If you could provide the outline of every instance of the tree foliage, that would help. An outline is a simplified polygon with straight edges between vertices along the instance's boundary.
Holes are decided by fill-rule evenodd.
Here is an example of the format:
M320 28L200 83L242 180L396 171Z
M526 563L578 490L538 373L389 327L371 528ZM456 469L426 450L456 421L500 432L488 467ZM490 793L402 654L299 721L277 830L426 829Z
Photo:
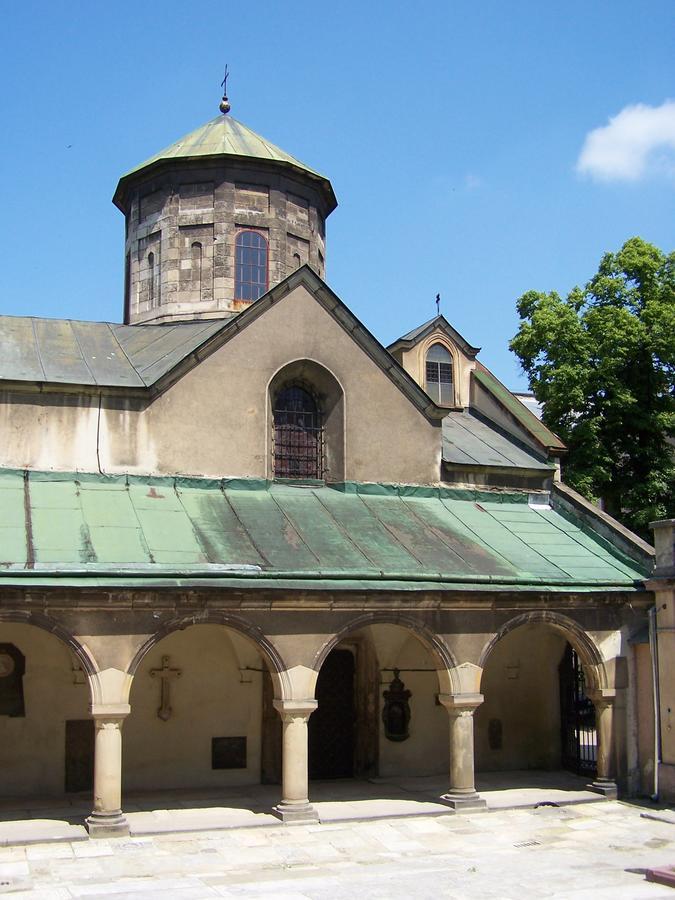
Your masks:
M567 445L570 453L563 464L564 480L589 499L602 499L607 510L634 531L647 535L649 521L675 515L675 475L673 435L675 426L675 253L666 254L638 237L628 240L618 252L604 254L597 272L584 288L574 288L564 300L556 293L527 292L516 302L521 324L510 345L529 377L531 391L544 406L543 420Z

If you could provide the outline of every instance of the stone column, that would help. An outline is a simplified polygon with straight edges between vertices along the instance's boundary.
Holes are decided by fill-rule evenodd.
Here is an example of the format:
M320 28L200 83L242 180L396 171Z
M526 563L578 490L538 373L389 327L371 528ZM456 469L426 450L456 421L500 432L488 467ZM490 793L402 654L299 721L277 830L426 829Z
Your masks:
M475 790L474 775L474 725L473 714L484 699L481 694L439 694L439 702L447 709L450 719L450 790L440 799L457 811L487 809L486 803Z
M105 838L113 836L127 836L129 832L129 825L121 809L122 740L121 733L121 724L130 711L129 704L103 704L92 706L91 713L95 721L94 797L94 807L92 813L86 820L86 825L91 838Z
M282 799L273 812L286 823L305 823L318 821L318 815L309 802L308 791L308 721L311 714L318 706L316 699L296 700L275 700L274 705L281 716L283 725L282 772Z
M601 689L592 691L588 695L594 704L596 716L597 760L597 776L594 782L588 785L588 789L601 794L609 798L617 798L617 787L615 779L615 752L613 726L614 700L616 692L612 689Z

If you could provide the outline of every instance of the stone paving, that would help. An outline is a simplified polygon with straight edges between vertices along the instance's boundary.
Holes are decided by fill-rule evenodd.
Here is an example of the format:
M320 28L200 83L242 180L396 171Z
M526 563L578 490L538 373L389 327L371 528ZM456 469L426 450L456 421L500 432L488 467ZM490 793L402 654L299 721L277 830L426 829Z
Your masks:
M462 815L451 814L316 824L309 826L268 826L90 841L66 842L0 848L0 889L17 898L41 900L112 897L116 900L195 900L216 897L268 900L352 900L356 893L361 900L472 898L501 900L539 898L561 900L603 900L607 898L675 898L671 889L646 882L643 870L675 862L675 815L672 811L648 812L627 803L600 801L571 806L528 808Z
M270 812L279 799L279 785L250 785L238 787L134 792L124 792L124 810L133 836L161 833L281 824ZM367 780L349 779L311 782L311 800L322 822L418 815L438 815L449 811L439 798L447 789L447 778L443 776L400 776ZM87 792L51 798L0 798L0 845L63 840L87 840L88 836L82 823L91 810L91 794ZM586 779L569 772L529 771L481 773L477 785L490 810L519 807L534 807L538 802L573 803L597 801L598 795L586 790Z

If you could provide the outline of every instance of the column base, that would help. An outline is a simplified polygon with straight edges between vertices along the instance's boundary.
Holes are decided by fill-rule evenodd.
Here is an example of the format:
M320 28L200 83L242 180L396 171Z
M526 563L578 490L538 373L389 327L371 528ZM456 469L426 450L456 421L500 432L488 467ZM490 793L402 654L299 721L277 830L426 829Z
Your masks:
M609 799L617 799L618 791L616 783L609 780L597 780L585 786L590 791L604 796Z
M441 803L450 807L457 812L470 811L487 811L487 805L486 801L482 799L478 793L474 792L465 794L449 792L439 798Z
M311 824L319 822L319 817L317 812L310 803L300 804L286 804L282 801L272 809L272 813L286 824Z
M105 814L93 813L85 819L85 824L90 838L129 837L129 825L124 815L120 811L109 814Z

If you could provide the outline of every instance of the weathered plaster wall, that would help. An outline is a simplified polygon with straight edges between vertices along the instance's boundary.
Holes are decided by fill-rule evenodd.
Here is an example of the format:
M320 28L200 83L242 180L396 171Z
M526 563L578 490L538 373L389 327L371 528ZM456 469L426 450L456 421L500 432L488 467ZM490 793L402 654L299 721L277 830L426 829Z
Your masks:
M537 768L550 769L560 766L560 709L558 668L566 643L565 638L544 625L532 625L515 629L496 644L485 666L481 687L485 700L475 714L476 769L486 771ZM489 732L491 719L501 722L501 749L490 745Z
M25 673L23 681L25 709L25 717L0 716L0 796L57 795L64 793L65 773L65 721L71 719L80 721L89 717L89 689L82 672L74 672L75 659L67 647L57 638L40 629L27 625L0 623L0 643L12 643L25 655Z
M651 657L649 644L634 644L636 682L635 686L636 702L639 780L638 788L642 793L652 795L654 788L654 713Z
M215 625L197 625L168 636L147 653L137 671L131 691L131 713L123 725L123 782L126 789L152 789L221 786L258 783L260 779L260 758L262 707L262 673L244 669L262 669L262 659L247 641L224 627ZM213 737L241 737L247 738L247 765L245 769L212 769L211 745ZM165 655L169 656L170 667L181 671L180 677L170 682L171 718L163 722L156 714L160 704L160 681L149 674L152 669L160 668Z
M24 401L4 404L0 416L5 438L0 449L0 466L69 471L97 471L99 465L105 473L179 474L212 477L272 477L267 386L277 371L295 360L308 358L331 371L344 391L344 467L335 480L435 483L440 479L441 428L432 425L301 285L182 378L146 408L140 400L103 398L99 424L98 396L67 398L63 395L25 394ZM15 401L16 397L3 396L0 400Z

